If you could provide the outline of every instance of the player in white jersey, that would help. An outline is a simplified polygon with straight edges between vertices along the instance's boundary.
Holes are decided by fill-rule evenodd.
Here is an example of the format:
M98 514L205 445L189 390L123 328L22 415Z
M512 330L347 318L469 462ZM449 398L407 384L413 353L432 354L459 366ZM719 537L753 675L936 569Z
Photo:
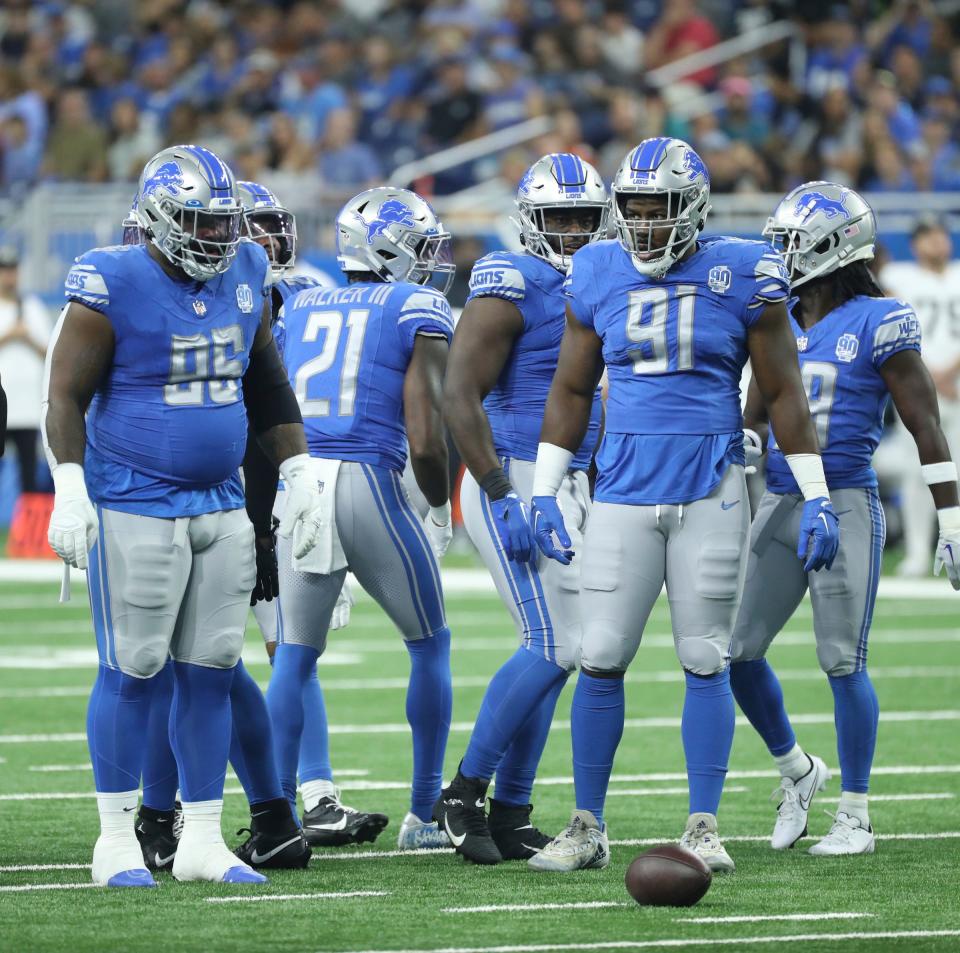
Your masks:
M902 298L914 307L922 331L922 356L937 389L942 427L955 460L960 454L960 302L960 262L952 260L952 245L950 235L943 223L934 217L927 216L919 219L913 229L911 246L916 262L891 262L881 271L880 280L885 290L894 297ZM901 489L904 530L905 557L897 572L903 576L922 578L929 572L936 535L936 514L913 449L903 446L909 461Z

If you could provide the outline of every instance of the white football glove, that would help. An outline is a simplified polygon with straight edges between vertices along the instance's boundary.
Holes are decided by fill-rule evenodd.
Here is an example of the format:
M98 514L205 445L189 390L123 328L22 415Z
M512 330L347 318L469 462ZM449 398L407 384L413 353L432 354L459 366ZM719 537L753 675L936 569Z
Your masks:
M310 458L308 454L299 454L283 461L279 466L280 473L286 484L286 500L283 516L277 531L280 536L293 538L293 558L299 559L306 555L316 544L319 538L321 523L319 489L310 472Z
M745 427L742 434L744 434L743 443L745 459L745 474L755 474L757 471L757 464L764 452L763 444L758 434L754 431Z
M436 558L441 559L447 551L453 536L452 515L451 503L448 501L440 507L431 507L424 521L426 533Z
M330 625L330 630L335 630L343 628L347 626L349 622L351 613L351 608L355 603L349 582L345 576L343 585L332 613Z
M939 522L939 535L933 569L933 575L938 576L945 567L948 579L955 590L960 590L960 506L943 508L937 511Z
M68 565L80 569L86 569L88 565L88 553L97 541L99 530L98 517L87 493L82 465L73 463L66 463L55 466L52 472L55 489L55 501L48 528L48 542L55 553Z

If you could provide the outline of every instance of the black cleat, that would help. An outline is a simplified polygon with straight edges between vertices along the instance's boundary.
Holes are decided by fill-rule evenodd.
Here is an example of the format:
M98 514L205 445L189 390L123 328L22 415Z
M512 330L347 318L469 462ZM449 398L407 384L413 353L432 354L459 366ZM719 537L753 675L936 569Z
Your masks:
M135 826L136 835L142 851L145 864L149 870L171 869L176 853L178 842L174 829L174 811L158 811L145 807L140 807Z
M334 847L375 841L390 820L385 814L361 812L340 803L338 789L335 794L322 797L317 805L302 816L303 830L307 843L313 846Z
M233 852L250 866L257 868L288 869L301 869L307 866L312 853L297 822L290 803L283 797L251 804L251 826L236 833L250 833L248 839Z
M440 829L445 831L456 851L467 860L483 865L495 865L504 860L491 835L484 808L489 781L461 776L459 770L451 785L443 790L433 809L433 819L437 821Z
M553 840L549 837L531 823L532 805L508 805L491 798L488 824L491 837L504 860L525 860L535 855Z

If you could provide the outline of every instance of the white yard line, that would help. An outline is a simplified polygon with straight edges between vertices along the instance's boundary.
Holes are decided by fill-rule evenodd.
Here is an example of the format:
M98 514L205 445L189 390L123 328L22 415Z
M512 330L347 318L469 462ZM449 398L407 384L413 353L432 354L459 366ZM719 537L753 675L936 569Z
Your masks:
M644 796L667 795L689 795L689 789L686 785L682 787L650 788L641 788L609 789L606 796ZM723 790L723 794L738 793L748 792L748 787L726 785Z
M300 900L322 900L356 898L377 897L382 897L390 895L385 891L351 891L347 892L323 892L292 894L245 895L230 897L208 897L204 900L209 903L232 903Z
M922 801L954 799L955 793L945 792L934 793L875 794L869 796L870 803L879 802ZM817 800L822 803L839 802L840 796L824 797L820 796Z
M440 912L448 914L466 914L496 912L516 912L560 910L577 910L615 908L635 905L630 901L587 901L581 902L530 904L512 904L441 908Z
M349 951L349 953L546 953L546 951L678 948L708 946L739 946L773 944L838 942L892 939L916 939L960 936L960 930L910 930L906 931L890 931L777 935L761 937L687 938L670 938L637 941L623 940L615 941L533 944L474 947L415 948L392 950Z
M955 839L960 838L960 831L947 831L934 833L916 833L876 834L876 839L884 841L891 840L926 840ZM652 846L671 842L676 839L674 835L660 838L622 839L608 841L613 846ZM766 842L770 841L770 834L764 835L748 835L732 836L724 835L723 839L724 843L755 843ZM809 841L817 841L822 838L810 837Z
M824 913L804 913L773 915L751 915L705 917L676 918L673 922L680 923L711 924L745 923L750 922L844 920L875 917L873 913L847 912L828 912Z
M0 891L5 892L23 892L53 890L60 890L83 889L96 887L100 885L91 882L85 882L81 883L32 884L18 885L10 885L0 886Z

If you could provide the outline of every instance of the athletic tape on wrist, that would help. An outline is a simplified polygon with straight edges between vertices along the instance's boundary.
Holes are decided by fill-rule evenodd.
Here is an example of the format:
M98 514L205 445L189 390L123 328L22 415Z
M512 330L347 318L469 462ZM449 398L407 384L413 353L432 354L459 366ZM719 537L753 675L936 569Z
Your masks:
M956 464L952 461L944 461L936 463L923 465L921 468L921 473L925 483L928 485L933 485L943 483L956 482L958 478L958 472Z
M823 498L829 499L829 493L826 481L821 456L818 454L809 453L805 454L789 454L784 456L805 500L809 501L814 499Z

